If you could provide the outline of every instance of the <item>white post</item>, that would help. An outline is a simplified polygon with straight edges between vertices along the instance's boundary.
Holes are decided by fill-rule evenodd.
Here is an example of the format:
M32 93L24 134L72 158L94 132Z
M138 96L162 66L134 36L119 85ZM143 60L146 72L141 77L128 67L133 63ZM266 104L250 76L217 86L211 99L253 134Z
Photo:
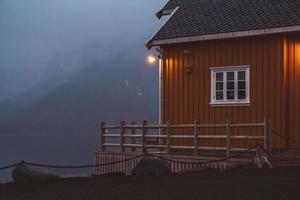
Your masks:
M159 124L162 124L162 120L163 118L162 113L163 115L162 110L162 97L163 93L162 89L163 89L162 83L163 85L162 80L162 60L160 57L159 62Z
M163 59L159 58L159 78L158 76L159 80L159 124L162 125L163 123L163 117L162 104L163 92L163 88L162 83L163 85L163 81L162 78L163 80L162 73L163 75L162 68L162 60ZM163 133L163 131L160 127L159 131L159 135L162 135ZM162 145L162 140L163 139L159 138L159 144Z

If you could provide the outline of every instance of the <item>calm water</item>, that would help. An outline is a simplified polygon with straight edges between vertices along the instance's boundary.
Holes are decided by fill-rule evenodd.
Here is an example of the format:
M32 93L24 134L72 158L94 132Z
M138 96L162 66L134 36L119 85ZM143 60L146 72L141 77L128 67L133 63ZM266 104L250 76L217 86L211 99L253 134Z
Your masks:
M24 160L30 162L35 162L48 164L71 165L80 165L93 163L94 157L94 152L98 150L99 146L99 135L72 136L64 135L58 136L0 136L0 167ZM62 174L77 174L81 173L90 174L93 169L82 169L78 170L70 169L72 170L66 169L60 170L46 169L47 171ZM7 182L12 180L11 175L11 170L0 171L0 182Z

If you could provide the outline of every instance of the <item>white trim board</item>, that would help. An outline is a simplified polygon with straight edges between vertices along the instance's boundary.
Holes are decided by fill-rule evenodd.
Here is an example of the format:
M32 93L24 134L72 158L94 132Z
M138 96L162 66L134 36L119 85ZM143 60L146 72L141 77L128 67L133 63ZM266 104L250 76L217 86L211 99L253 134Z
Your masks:
M147 42L148 46L156 46L166 44L183 43L188 42L192 42L210 40L223 39L230 38L234 38L250 36L264 35L278 33L283 33L300 31L300 24L299 26L295 26L283 27L266 29L252 30L245 31L233 32L214 34L202 35L198 36L186 37L158 40L153 40L151 44L148 43L151 42L151 39Z
M223 66L217 67L219 66L215 66L208 68L211 70L215 70L215 71L219 70L224 71L229 70L229 71L234 69L235 70L242 69L246 69L250 68L250 65L239 65L237 66Z

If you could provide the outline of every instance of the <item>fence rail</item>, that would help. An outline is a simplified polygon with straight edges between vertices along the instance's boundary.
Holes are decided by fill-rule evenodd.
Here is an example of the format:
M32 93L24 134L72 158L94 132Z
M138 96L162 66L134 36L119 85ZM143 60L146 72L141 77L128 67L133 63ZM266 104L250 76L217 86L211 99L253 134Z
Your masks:
M262 123L241 123L235 124L228 120L224 123L218 124L201 124L197 121L192 124L172 124L168 122L165 124L148 124L146 120L141 124L134 124L136 123L127 124L123 121L118 125L108 125L103 121L100 126L101 130L101 148L102 152L106 151L107 147L119 147L120 152L125 152L126 147L130 147L133 152L138 148L142 150L142 152L146 153L148 149L163 149L167 154L171 154L171 150L193 150L194 156L198 155L199 150L215 150L226 151L227 156L230 156L230 153L234 151L242 151L247 148L236 148L232 147L232 140L261 140L263 143L266 150L271 154L271 120L266 117ZM263 133L260 135L232 135L232 128L263 128ZM220 139L226 141L226 146L222 147L200 146L201 139ZM226 135L203 135L200 130L204 128L222 128L226 130ZM173 129L179 129L182 128L186 128L193 129L192 134L172 134ZM188 139L193 141L192 145L173 145L170 140L181 140ZM149 144L148 139L157 139L159 142L155 144ZM159 130L159 132L164 134L157 134L149 133L149 130ZM118 142L108 142L109 138L114 139L119 139ZM117 130L119 133L108 133L108 130ZM137 143L137 139L141 139L140 143ZM125 132L129 129L130 134ZM137 130L142 133L137 134Z

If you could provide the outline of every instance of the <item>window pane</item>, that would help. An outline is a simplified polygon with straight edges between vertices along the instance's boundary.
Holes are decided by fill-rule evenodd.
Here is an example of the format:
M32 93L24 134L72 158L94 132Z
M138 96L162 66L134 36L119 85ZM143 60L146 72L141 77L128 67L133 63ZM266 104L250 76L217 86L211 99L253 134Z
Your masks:
M234 82L227 82L227 90L234 90Z
M246 91L240 90L242 91L238 91L238 99L246 99Z
M247 96L248 92L248 79L249 74L248 69L243 69L239 66L228 69L223 69L225 70L219 69L213 72L213 80L211 81L214 81L211 89L215 90L211 92L214 94L211 98L212 101L222 102L227 103L225 102L231 103L236 101L239 102L244 102L244 100L248 100L249 97Z
M238 89L241 90L241 89L244 90L246 89L246 82L244 81L239 81L238 84Z
M234 72L227 72L227 80L234 80Z
M245 79L246 73L245 71L239 71L238 74L238 80L247 80Z
M216 85L216 90L223 90L223 82L217 82Z
M223 91L217 91L216 94L216 100L223 100Z
M216 81L223 81L223 72L219 73L216 73Z
M227 99L231 100L234 99L234 91L227 91Z

